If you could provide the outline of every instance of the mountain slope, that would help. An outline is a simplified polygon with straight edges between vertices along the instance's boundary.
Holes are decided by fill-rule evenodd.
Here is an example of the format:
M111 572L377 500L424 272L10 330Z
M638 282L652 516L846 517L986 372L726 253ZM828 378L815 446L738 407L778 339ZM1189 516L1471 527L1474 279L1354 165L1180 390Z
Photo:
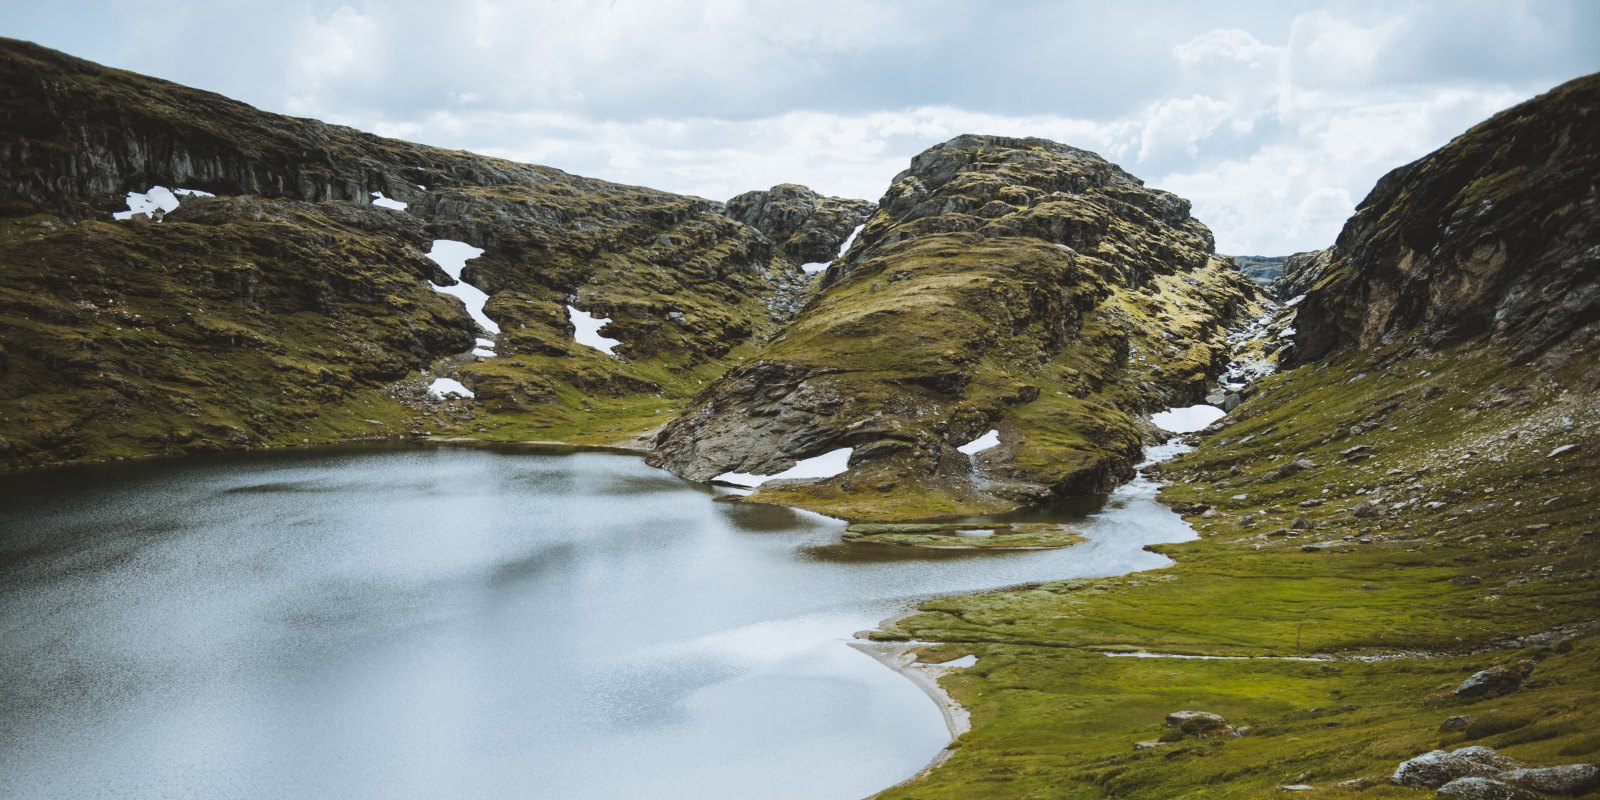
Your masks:
M433 430L508 439L549 438L610 442L649 427L738 359L735 351L775 332L805 276L763 234L726 216L720 203L575 176L553 169L392 140L325 123L270 114L209 93L93 64L23 42L0 40L0 289L7 301L0 315L0 415L6 418L3 464L11 467L204 447L254 446ZM455 282L424 257L436 239L458 240L483 250L462 275L489 295L484 313L501 328L493 359L468 356L480 329L428 285ZM154 186L203 190L217 199L189 195L159 223L111 220L127 194ZM614 358L575 342L568 305L611 320L601 333L619 341ZM422 393L424 371L456 377L478 391L476 401L438 401ZM227 334L178 330L170 322L192 314L226 322ZM378 196L409 205L401 211L372 204ZM298 360L291 369L274 365L285 353Z
M1383 181L1345 228L1315 289L1297 306L1301 367L1262 379L1248 402L1198 437L1196 450L1161 467L1164 501L1185 515L1199 539L1158 549L1176 561L1164 570L1099 581L1068 581L931 601L882 636L943 644L925 650L929 661L976 654L978 664L944 680L970 710L975 724L943 765L884 797L1264 797L1294 786L1310 796L1419 797L1427 790L1392 783L1398 764L1437 748L1488 747L1536 767L1600 761L1600 612L1600 358L1585 309L1595 281L1582 254L1600 252L1593 189L1600 181L1600 77L1591 75L1509 110ZM1183 709L1220 714L1231 727L1196 736L1165 721ZM1479 209L1453 225L1430 226L1465 209ZM1533 287L1548 284L1567 294L1559 299ZM1593 782L1568 793L1594 796ZM1111 658L1120 651L1158 657Z
M1253 314L1258 291L1227 260L1213 257L1211 233L1190 217L1187 202L1143 184L1092 153L1041 140L965 135L921 153L895 181L853 247L823 274L821 287L783 333L711 386L662 432L650 461L699 481L727 471L772 474L827 451L853 447L849 473L809 485L770 484L755 497L855 518L905 518L983 508L1004 508L1051 497L1103 491L1129 474L1147 432L1136 419L1153 408L1199 401L1226 359L1225 328ZM957 448L996 428L1002 444L972 461Z

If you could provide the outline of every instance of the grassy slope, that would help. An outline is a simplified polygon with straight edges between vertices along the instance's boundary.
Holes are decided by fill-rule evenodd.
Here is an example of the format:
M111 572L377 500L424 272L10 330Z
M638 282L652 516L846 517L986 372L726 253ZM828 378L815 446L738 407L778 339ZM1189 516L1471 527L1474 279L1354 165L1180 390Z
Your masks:
M1028 266L1032 261L1064 258L1058 248L1036 241L999 239L969 243L965 235L923 237L883 259L909 277L887 280L871 261L824 297L820 305L796 321L762 356L771 359L815 360L822 353L844 373L831 378L846 401L840 417L868 417L874 409L912 407L898 433L911 437L932 415L951 427L987 418L1004 432L1006 461L992 477L1093 475L1109 460L1128 459L1145 434L1136 420L1150 401L1147 382L1153 380L1198 390L1226 347L1217 331L1229 321L1217 312L1236 296L1242 279L1230 264L1218 259L1191 274L1157 275L1144 288L1128 289L1084 268L1072 289L1087 307L1069 344L1053 347L1049 341L1060 334L1019 313L1009 336L995 336L994 320L1004 309L1027 309L1027 300L1002 296L1038 290L1052 272ZM892 461L857 469L848 478L802 486L763 488L754 499L803 507L853 520L895 521L1008 508L1014 503L980 494L962 478L908 477L904 465ZM962 370L974 376L957 402L949 404L934 391L917 401L905 400L908 384L925 376Z
M1257 797L1287 783L1313 783L1321 794L1347 795L1333 782L1366 778L1373 784L1361 797L1421 796L1383 783L1398 762L1435 747L1478 742L1537 763L1565 763L1600 759L1600 736L1590 724L1600 710L1600 640L1591 635L1565 646L1374 662L1210 661L1105 657L1097 649L1224 655L1372 654L1403 651L1467 654L1498 639L1594 619L1597 597L1600 437L1593 390L1568 390L1482 355L1463 352L1387 363L1392 380L1355 357L1274 377L1228 427L1165 471L1183 480L1163 492L1167 503L1209 503L1225 516L1195 518L1199 541L1159 548L1177 561L1167 570L1099 581L1076 581L930 601L894 633L950 643L980 656L978 665L944 682L973 712L974 727L945 766L885 797ZM1256 728L1254 736L1178 742L1135 753L1132 742L1162 737L1166 712L1205 709ZM1532 686L1506 698L1471 701L1452 697L1453 686L1479 668L1529 657L1542 659ZM1390 504L1416 496L1421 502L1379 518L1353 517L1359 489L1379 489ZM1322 466L1287 477L1268 479L1266 473L1302 453ZM1440 732L1440 721L1460 713L1479 719L1464 732ZM1371 459L1347 464L1337 453L1360 443L1377 448ZM1594 376L1556 375L1563 387L1577 387ZM1566 442L1582 446L1556 459L1546 453ZM1312 531L1286 531L1293 517L1305 517ZM1377 426L1352 437L1350 425Z

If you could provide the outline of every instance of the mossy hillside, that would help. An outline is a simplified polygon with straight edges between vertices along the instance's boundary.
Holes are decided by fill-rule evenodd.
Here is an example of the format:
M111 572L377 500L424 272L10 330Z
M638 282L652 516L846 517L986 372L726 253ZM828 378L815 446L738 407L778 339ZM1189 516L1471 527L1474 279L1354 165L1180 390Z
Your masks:
M0 339L5 349L0 405L5 418L6 466L13 467L71 459L128 456L203 448L239 447L405 431L412 414L385 396L388 387L441 355L471 346L471 322L457 302L428 288L429 279L447 280L413 243L421 235L384 211L338 204L333 208L283 201L270 204L218 199L193 203L162 223L65 222L47 215L0 221ZM385 424L349 427L343 404Z
M945 436L930 446L964 444L990 426L1002 431L1002 446L976 456L988 484L974 487L966 456L946 454L935 472L922 479L912 458L859 465L841 480L761 488L753 499L807 507L850 519L891 521L1014 508L1040 482L1068 495L1097 493L1130 476L1141 446L1152 434L1140 419L1154 409L1195 399L1225 358L1226 346L1215 332L1240 277L1229 264L1218 259L1196 273L1158 277L1145 289L1106 288L1107 295L1081 316L1073 342L1048 358L1049 338L1059 335L1046 324L1017 324L1009 337L993 336L983 320L960 309L1000 306L1004 299L934 300L940 288L990 286L949 259L940 260L954 275L934 277L935 289L907 279L903 291L922 310L884 317L884 335L894 342L874 349L859 344L859 329L820 332L840 341L830 352L905 353L905 358L885 359L879 370L867 368L812 379L847 400L835 417L858 413L857 432L882 424L878 411L906 401L894 399L916 373L917 348L932 349L925 362L950 368L958 352L975 354L971 380L959 400L949 400L930 390L921 394L925 418ZM842 304L857 296L872 306L885 302L880 291L851 292L842 284ZM798 323L769 349L817 347L812 342L792 343L788 337L804 331ZM850 309L828 317L846 321L872 315L873 310ZM907 440L919 436L913 424L893 431ZM968 340L949 336L964 324L972 332ZM1060 258L1058 249L1040 251L1043 258ZM894 324L895 319L913 320L916 325Z
M1363 796L1413 796L1382 781L1398 762L1440 745L1488 744L1538 764L1595 760L1600 741L1582 721L1600 711L1599 646L1591 629L1568 649L1512 648L1515 637L1594 621L1600 559L1600 503L1593 490L1600 467L1600 419L1595 418L1596 375L1579 367L1543 376L1531 368L1505 369L1499 353L1467 349L1431 355L1367 354L1276 376L1195 451L1166 466L1163 500L1188 511L1201 539L1158 548L1176 560L1168 569L1098 581L1064 581L1016 590L932 600L884 636L956 643L979 655L978 666L944 681L973 712L974 726L949 762L890 797L968 796L977 788L1007 796L1259 796L1283 784L1372 779ZM1257 730L1249 737L1174 743L1134 753L1131 743L1161 737L1163 714L1184 708L1213 711ZM1506 699L1477 701L1454 698L1449 691L1472 671L1529 657L1541 659L1532 686ZM1107 657L1101 652L1130 650L1219 656L1414 655L1381 662L1209 661ZM1439 732L1439 722L1453 714L1517 716L1496 734ZM1371 517L1360 503L1376 498L1384 512ZM1547 453L1566 443L1579 446L1552 458ZM1317 467L1283 469L1302 457Z
M386 391L406 402L385 431L613 441L661 425L660 414L680 406L757 342L772 335L801 295L806 278L760 232L724 216L721 203L575 176L557 170L387 139L324 123L269 114L212 94L100 66L22 42L0 40L1 107L0 140L0 210L24 218L43 213L59 227L83 224L156 260L222 271L242 251L272 264L275 282L315 296L319 280L358 285L381 266L403 258L415 266L404 290L389 291L381 309L343 310L317 302L259 305L232 338L267 351L296 351L300 340L321 341L349 328L348 346L331 348L348 364L332 368L395 381ZM449 280L421 256L434 239L456 239L484 249L463 275L491 295L486 310L502 327L496 358L479 364L461 354L471 346L471 328L454 300L434 295L424 282ZM128 190L143 191L154 184L202 189L224 195L213 201L188 200L162 225L105 226ZM53 275L108 275L100 302L122 302L123 271L137 264L109 247L34 251ZM278 245L274 227L243 244L169 233L239 204L255 222L305 226L302 244ZM32 376L45 362L13 358L10 391L49 382L51 407L76 406L73 391L95 392L88 361L57 361L58 376ZM355 347L362 335L391 338L431 327L435 310L453 319L452 349L408 347L402 359L392 349ZM622 341L615 359L573 342L568 304L613 319L604 333ZM459 378L478 393L477 401L434 402L416 379L424 368ZM167 383L176 398L214 408L227 419L264 412L238 398ZM96 447L51 447L34 451L26 463L103 456ZM75 302L77 289L66 280L33 285L38 302ZM363 213L363 251L354 252L329 230ZM94 343L111 337L104 316L73 319L76 334ZM254 384L260 369L245 364L213 374L217 384ZM127 352L120 372L152 372L150 348ZM373 190L411 204L402 212L369 206ZM159 417L139 421L167 434L182 433L181 420ZM205 438L215 446L237 446L257 433L245 427L244 434ZM340 316L348 311L373 324L351 326ZM214 321L219 337L232 322L226 313ZM257 281L247 270L225 280ZM292 304L295 320L275 319ZM9 333L0 345L20 346Z
M1147 430L1134 420L1155 407L1198 401L1226 359L1225 328L1258 311L1256 290L1228 261L1210 257L1211 238L1180 199L1150 189L1093 154L1040 140L961 137L919 156L898 179L848 255L828 268L819 290L779 336L695 400L663 433L653 461L697 480L731 469L771 474L803 458L840 447L855 447L849 473L823 482L764 486L751 499L802 506L855 520L892 520L1011 508L1048 497L1102 491L1128 473ZM992 427L1000 429L1003 445L979 457L980 475L956 448Z

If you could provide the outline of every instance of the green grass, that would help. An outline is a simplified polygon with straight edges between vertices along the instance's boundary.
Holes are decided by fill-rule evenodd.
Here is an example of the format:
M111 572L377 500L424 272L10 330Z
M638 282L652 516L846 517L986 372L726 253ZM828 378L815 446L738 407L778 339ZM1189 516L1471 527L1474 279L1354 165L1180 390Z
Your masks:
M1600 528L1600 444L1592 419L1568 430L1561 418L1595 413L1582 368L1545 379L1484 353L1466 350L1429 357L1354 357L1277 376L1196 451L1164 467L1164 501L1186 508L1209 504L1223 516L1188 515L1201 539L1157 548L1176 562L1164 570L1096 581L1061 581L1023 589L931 599L884 637L955 643L978 655L979 664L944 683L972 711L974 726L944 766L885 797L1258 797L1286 783L1312 783L1329 796L1345 794L1334 782L1366 778L1375 785L1360 796L1416 797L1382 782L1400 761L1434 748L1483 743L1534 763L1567 763L1600 758L1600 742L1585 723L1600 713L1600 639L1588 632L1571 645L1465 654L1511 637L1594 620L1599 594ZM1132 743L1161 737L1165 712L1208 710L1256 730L1249 737L1179 741L1135 753ZM1475 670L1524 658L1541 661L1528 688L1506 698L1457 699L1449 691ZM1369 663L1109 658L1102 653L1128 650L1230 656L1351 655L1420 652L1433 655ZM1446 505L1413 504L1380 517L1352 517L1350 510L1373 489ZM1475 717L1465 732L1441 732L1439 723L1457 713ZM1321 466L1285 476L1275 468L1301 455ZM1375 447L1372 458L1346 463L1337 454L1360 443ZM1544 454L1570 439L1582 446L1557 460ZM1552 423L1507 439L1505 431L1542 419Z

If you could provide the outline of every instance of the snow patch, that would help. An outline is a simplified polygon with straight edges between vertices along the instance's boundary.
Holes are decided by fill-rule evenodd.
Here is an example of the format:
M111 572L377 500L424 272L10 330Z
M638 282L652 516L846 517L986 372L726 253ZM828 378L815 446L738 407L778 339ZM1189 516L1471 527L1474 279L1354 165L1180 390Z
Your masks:
M813 262L800 265L802 269L806 274L814 274L825 270L830 266L830 262Z
M851 247L859 235L865 228L865 224L857 226L842 243L837 253L837 257L843 257Z
M157 210L167 213L179 207L179 201L172 191L162 186L152 186L146 193L128 192L125 198L129 210L112 213L115 220L126 220L138 214L152 214Z
M969 654L961 657L933 665L932 666L947 668L969 668L973 666L977 663L977 656Z
M985 450L995 447L1000 444L999 433L997 429L991 429L986 433L970 442L957 448L959 452L969 455L974 455Z
M841 448L821 455L799 461L792 467L778 474L765 476L747 473L729 472L716 476L713 480L753 487L772 480L813 479L829 478L847 472L849 459L854 448Z
M373 198L372 204L378 206L395 210L405 210L408 205L407 203L386 197L382 192L374 192L370 193Z
M1284 307L1292 307L1297 305L1306 298L1306 294L1301 294L1290 299L1284 302Z
M610 318L597 317L591 313L581 311L573 306L567 305L569 317L574 327L574 340L578 343L588 346L610 355L614 355L613 350L621 341L599 335L599 330L605 325L611 322Z
M441 377L433 380L428 387L428 393L435 398L444 399L451 395L457 395L466 398L474 398L476 394L455 379Z
M1227 414L1223 409L1208 405L1195 405L1187 407L1176 407L1152 415L1151 422L1159 428L1172 433L1188 433L1201 430Z
M483 309L488 298L487 294L463 280L461 275L466 262L481 255L484 250L459 241L435 240L427 257L436 263L458 283L448 286L430 285L437 291L454 296L461 300L469 313L482 329L492 334L499 334L499 325L486 316Z

